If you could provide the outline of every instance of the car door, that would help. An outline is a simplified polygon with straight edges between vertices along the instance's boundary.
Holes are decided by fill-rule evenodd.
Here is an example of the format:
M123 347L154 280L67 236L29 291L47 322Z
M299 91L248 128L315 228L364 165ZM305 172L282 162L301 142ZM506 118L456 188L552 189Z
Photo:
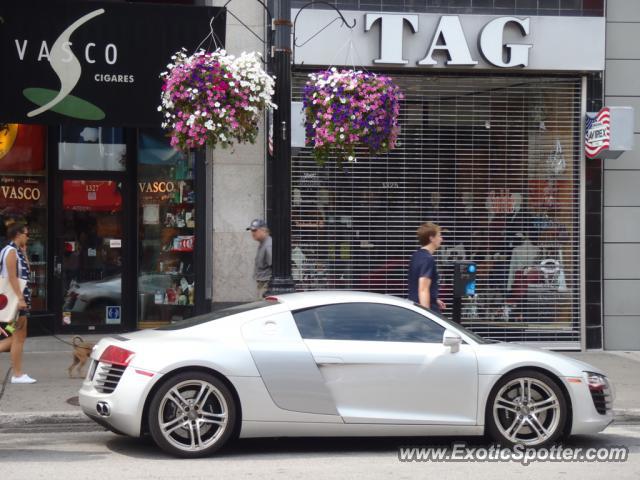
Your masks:
M294 312L296 324L319 369L334 400L339 413L347 423L432 424L476 425L477 395L477 362L473 346L463 343L455 354L441 343L445 328L419 312L405 307L376 303L344 303L316 307Z

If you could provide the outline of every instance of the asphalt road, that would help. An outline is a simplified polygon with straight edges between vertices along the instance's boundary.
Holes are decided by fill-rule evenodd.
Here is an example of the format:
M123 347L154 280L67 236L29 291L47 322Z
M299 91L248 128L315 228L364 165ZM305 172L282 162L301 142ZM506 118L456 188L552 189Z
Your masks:
M462 479L527 478L640 479L640 424L611 425L605 432L598 435L574 437L563 446L580 448L624 446L630 450L627 462L609 463L556 463L536 461L527 466L514 462L427 462L403 463L398 460L398 447L407 445L424 446L451 445L451 439L402 438L398 439L257 439L237 441L213 457L195 460L181 460L165 456L148 440L132 439L101 431L20 432L0 434L0 476L3 480L34 479L173 479L177 478L238 479L286 478L297 479L357 479L406 479L413 478ZM465 439L473 447L490 447L483 439Z

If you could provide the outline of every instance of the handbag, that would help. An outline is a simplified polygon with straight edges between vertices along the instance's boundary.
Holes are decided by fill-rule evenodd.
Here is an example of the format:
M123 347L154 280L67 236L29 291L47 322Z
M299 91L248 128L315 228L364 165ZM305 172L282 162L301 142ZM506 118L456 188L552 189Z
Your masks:
M3 277L2 273L5 259L11 247L5 247L0 254L0 322L9 323L13 323L16 319L18 315L19 296L17 296L10 282L9 275ZM20 290L23 291L27 284L26 280L18 278Z

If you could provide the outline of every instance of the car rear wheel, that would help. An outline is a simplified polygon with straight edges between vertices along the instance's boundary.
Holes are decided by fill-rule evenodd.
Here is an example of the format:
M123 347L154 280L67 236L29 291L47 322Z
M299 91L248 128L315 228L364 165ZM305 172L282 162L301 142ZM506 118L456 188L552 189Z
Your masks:
M148 416L149 428L152 438L159 447L172 455L189 458L203 457L211 454L223 446L233 433L236 416L236 406L232 395L227 386L215 376L202 372L184 372L171 378L158 389L151 402Z
M526 370L514 372L502 378L494 388L487 403L486 419L488 432L493 439L504 445L512 446L518 444L533 447L540 447L552 444L562 435L567 417L567 407L564 395L557 383L548 376L536 371Z

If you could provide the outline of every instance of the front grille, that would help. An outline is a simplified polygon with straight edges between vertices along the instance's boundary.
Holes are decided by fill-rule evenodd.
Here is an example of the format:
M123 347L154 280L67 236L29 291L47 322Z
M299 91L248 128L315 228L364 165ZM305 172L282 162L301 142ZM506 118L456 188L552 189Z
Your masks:
M113 364L99 362L93 380L94 381L96 390L102 393L112 393L116 388L127 366L114 365Z
M604 415L612 408L611 402L612 402L611 396L610 389L606 388L600 389L590 389L590 391L596 410L599 414Z

